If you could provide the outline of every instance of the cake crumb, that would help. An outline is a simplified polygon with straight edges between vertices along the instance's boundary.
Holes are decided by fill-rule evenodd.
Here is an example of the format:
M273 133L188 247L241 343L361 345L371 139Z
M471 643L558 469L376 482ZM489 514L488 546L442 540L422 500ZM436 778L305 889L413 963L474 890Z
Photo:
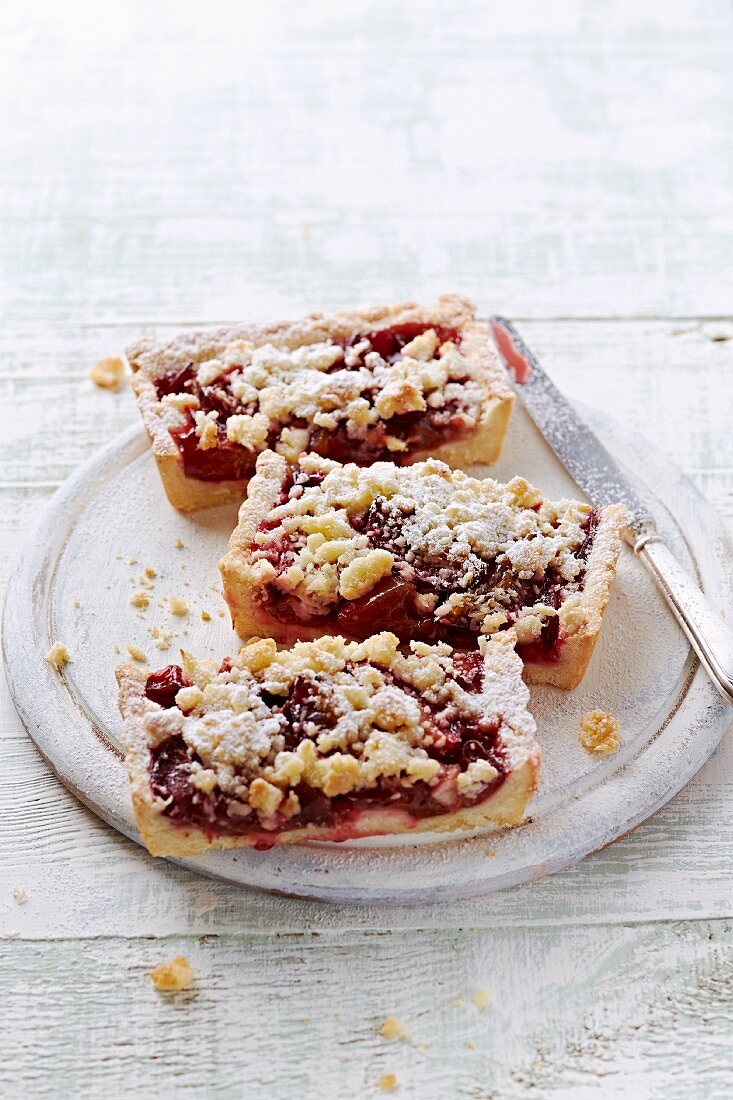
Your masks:
M97 387L109 390L117 390L124 380L126 371L125 363L119 356L102 358L93 366L90 372L90 378Z
M150 579L157 577L157 571L153 566L149 566L144 569L145 576Z
M118 654L122 653L121 652L121 648L119 644L115 644L114 647L114 652Z
M128 563L129 565L133 565L137 564L138 560L137 556L132 556L128 558Z
M138 591L134 592L130 598L130 603L135 607L146 610L150 603L150 597L143 589Z
M76 599L74 600L73 601L72 606L75 608L79 608L81 605L80 600Z
M58 671L71 659L70 654L66 646L61 642L55 642L50 649L45 655L45 660Z
M457 997L450 1001L450 1007L458 1007L464 1004L464 997Z
M470 1041L466 1041L464 1045L467 1050L475 1050L475 1045L472 1041L468 1040Z
M169 604L171 612L175 615L180 616L186 616L188 613L188 607L186 602L181 596L171 595L169 598Z
M618 721L611 715L595 709L585 714L580 723L581 728L580 741L582 746L588 751L597 755L609 755L615 753L621 745L620 729Z
M181 550L184 548L184 544L182 540L183 539L177 538L174 544L175 548Z
M491 998L489 993L484 989L477 989L472 996L473 1004L479 1009L487 1008L491 1003Z
M156 989L160 992L179 992L189 987L193 981L194 972L186 956L177 956L168 962L159 964L150 973L150 977Z
M390 1039L409 1040L410 1036L409 1030L403 1021L397 1017L393 1016L388 1016L383 1022L379 1030L380 1035L385 1038Z
M172 642L173 634L172 630L158 628L154 626L150 630L150 636L154 639L156 647L160 650L164 651L170 648Z
M206 622L211 621L211 614L205 609L201 609L201 619Z
M28 900L28 894L24 887L14 886L11 891L11 895L14 901L19 905L24 905Z
M396 1075L393 1073L388 1073L381 1076L378 1083L381 1090L387 1092L395 1090L399 1084Z
M148 659L144 651L138 646L134 644L129 644L127 647L127 652L133 660L143 663L147 663Z

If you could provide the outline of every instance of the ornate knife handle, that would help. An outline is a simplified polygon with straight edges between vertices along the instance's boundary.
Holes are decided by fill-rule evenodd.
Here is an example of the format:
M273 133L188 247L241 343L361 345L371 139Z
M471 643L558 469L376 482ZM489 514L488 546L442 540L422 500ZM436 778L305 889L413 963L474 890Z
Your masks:
M645 534L635 542L633 548L653 577L707 672L720 693L729 703L733 704L733 630L717 612L697 585L658 536Z

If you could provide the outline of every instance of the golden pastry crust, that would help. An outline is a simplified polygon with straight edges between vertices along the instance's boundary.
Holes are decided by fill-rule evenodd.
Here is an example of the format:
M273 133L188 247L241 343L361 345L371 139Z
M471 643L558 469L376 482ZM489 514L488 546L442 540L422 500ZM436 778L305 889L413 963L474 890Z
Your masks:
M359 708L343 719L344 730L358 718L380 746L376 758L360 741L334 752L329 739L339 735L331 726L313 740L303 739L295 752L281 750L271 715L246 724L257 709L239 711L234 725L227 690L242 703L243 682L228 684L194 661L203 690L194 685L178 695L186 717L176 707L166 711L145 696L146 673L129 663L117 669L120 707L124 720L124 742L136 821L148 849L155 855L194 855L211 848L249 847L266 839L274 844L297 844L312 840L344 840L344 829L337 825L280 826L267 833L268 792L281 800L301 780L291 772L302 748L309 763L308 783L321 783L328 797L373 784L376 775L432 776L432 782L445 782L446 771L424 749L436 732L419 720L410 733L409 723L393 734L398 758L391 754L380 724L389 723L395 701L394 689L385 689L382 671L395 665L406 675L426 681L425 698L440 699L447 686L456 706L468 706L483 715L498 715L500 744L507 774L497 787L490 778L499 774L485 759L466 766L449 781L476 798L486 784L486 797L476 803L427 818L416 818L397 802L364 808L348 828L348 839L388 834L468 830L491 824L503 826L518 823L535 788L540 754L534 740L535 725L526 708L528 693L521 681L521 668L508 635L484 641L484 684L479 696L467 696L444 672L450 669L450 647L420 647L407 658L399 653L395 636L380 635L359 644L330 639L279 654L266 642L254 642L235 659L235 669L248 669L243 681L252 684L252 676L295 676L301 669L333 662L325 682L337 695L361 690L352 668L364 670L362 685L374 682L369 707L387 707L374 728ZM170 729L182 729L202 760L190 783L207 792L220 782L222 792L249 768L245 797L260 819L251 835L210 834L195 825L177 823L164 813L167 804L150 786L151 749L168 735ZM265 758L263 744L270 737L273 755ZM261 753L260 765L252 754L253 746Z
M580 625L574 624L574 632L566 635L560 653L560 659L553 663L525 661L525 679L530 683L547 683L566 690L572 690L581 683L591 659L601 630L603 614L609 600L621 546L623 532L627 523L626 507L620 504L608 506L599 510L599 522L587 564L584 587L577 602L573 606L560 608L561 624L566 625L571 614L580 618Z
M317 312L297 321L262 326L242 325L183 335L163 343L147 338L139 341L126 350L133 373L132 384L166 493L173 506L184 512L242 500L249 478L205 482L186 475L181 456L170 430L176 415L159 402L154 379L178 372L191 364L196 368L220 357L230 345L245 344L259 348L266 344L286 352L328 341L347 341L363 331L375 332L395 326L412 324L461 329L461 354L472 366L474 380L480 387L479 421L466 434L436 446L412 451L400 461L415 462L431 456L440 458L453 466L494 462L500 453L515 398L488 339L488 328L475 320L475 308L467 299L446 294L430 309L411 302L326 315ZM241 424L232 430L232 438L241 438ZM394 411L401 411L398 394L395 399Z
M308 535L289 572L297 582L293 587L305 610L327 583L331 586L321 610L325 613L339 596L350 600L389 571L389 564L368 547L367 539L361 547L354 531L341 537L339 526L352 498L354 511L364 510L380 491L412 501L425 496L427 518L440 530L452 504L436 502L436 488L443 490L446 483L462 495L462 509L475 494L475 518L480 525L481 507L487 505L486 524L492 507L507 501L516 514L516 568L541 569L543 536L527 539L527 526L541 519L541 495L520 478L502 486L488 480L480 482L460 472L451 473L438 462L401 469L381 462L364 471L311 456L302 457L303 468L321 473L334 469L340 479L335 492L324 490L303 521L295 514L286 518L288 524L306 523L328 545L312 553ZM268 516L271 525L283 510L272 512L279 499L287 465L281 457L269 451L260 457L226 555L219 562L225 591L236 631L243 637L266 633L286 644L344 630L331 619L310 616L311 622L280 622L271 617L261 603L261 594L276 572L266 559L266 549L256 550L259 524ZM525 678L531 683L549 683L569 690L582 680L596 644L615 571L627 512L621 504L600 509L590 554L585 565L583 583L561 604L559 615L563 644L551 660L525 649ZM577 538L579 520L590 513L590 506L565 501L557 505L557 522ZM543 623L529 607L516 624L520 642L532 641ZM487 618L475 631L490 633L498 627ZM351 577L357 566L360 572L352 595ZM570 555L570 569L578 568ZM555 614L546 608L540 614Z

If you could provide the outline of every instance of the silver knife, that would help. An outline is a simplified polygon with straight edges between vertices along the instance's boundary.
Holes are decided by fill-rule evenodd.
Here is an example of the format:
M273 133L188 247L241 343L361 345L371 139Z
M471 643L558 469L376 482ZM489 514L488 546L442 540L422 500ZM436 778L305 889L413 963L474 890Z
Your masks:
M493 316L489 322L499 353L516 384L516 388L530 416L559 459L594 505L599 507L623 501L628 509L629 523L623 536L651 574L711 679L723 697L733 705L733 631L713 607L699 587L678 562L657 532L653 518L616 462L550 379L511 323L503 317Z

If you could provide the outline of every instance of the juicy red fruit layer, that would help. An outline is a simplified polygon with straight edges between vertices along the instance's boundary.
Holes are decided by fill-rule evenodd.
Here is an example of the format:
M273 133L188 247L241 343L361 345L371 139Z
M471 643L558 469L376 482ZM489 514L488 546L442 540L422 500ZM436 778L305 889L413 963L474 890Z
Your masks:
M254 408L241 404L228 386L229 376L239 368L234 364L210 385L202 386L197 379L193 361L178 371L156 378L154 382L159 400L167 394L185 393L197 397L201 411L219 413L218 438L215 446L204 450L200 448L192 415L188 412L185 425L170 432L180 453L186 476L202 481L247 480L254 474L257 454L227 439L224 423L230 415L252 412ZM332 430L313 427L306 449L337 461L368 465L379 460L391 460L399 463L409 460L411 452L431 449L450 439L457 439L472 427L463 413L460 403L455 401L443 408L402 414L368 427L363 435L352 437L343 423ZM375 351L388 361L396 360L406 344L430 328L434 328L441 344L449 340L460 346L460 331L450 327L411 323L354 336L350 344L355 345L366 337ZM392 452L387 445L387 436L399 439L407 445L407 451ZM273 424L266 444L274 448L284 424ZM334 364L329 373L346 367L342 358ZM304 427L304 422L297 421L293 426Z

